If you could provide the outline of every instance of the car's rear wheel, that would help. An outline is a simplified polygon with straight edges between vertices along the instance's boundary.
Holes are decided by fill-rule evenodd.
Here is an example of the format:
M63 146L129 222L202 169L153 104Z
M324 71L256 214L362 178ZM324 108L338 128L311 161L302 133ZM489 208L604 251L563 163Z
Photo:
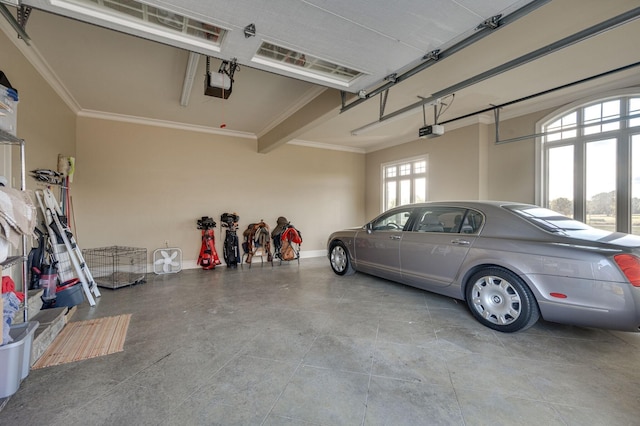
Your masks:
M540 315L537 303L531 291L523 280L513 273L507 270L499 268L486 268L477 272L469 279L466 291L466 297L467 303L473 315L479 322L488 327L501 332L514 332L524 330L536 323Z
M354 274L355 270L351 264L348 251L342 242L336 242L331 246L330 253L330 263L333 270L336 274L341 275L349 275Z

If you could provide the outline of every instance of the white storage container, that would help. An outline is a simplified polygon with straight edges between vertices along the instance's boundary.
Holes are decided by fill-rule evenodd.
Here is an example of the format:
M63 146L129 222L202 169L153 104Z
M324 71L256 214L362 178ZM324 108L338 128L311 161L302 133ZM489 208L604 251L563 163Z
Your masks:
M17 127L17 116L18 96L17 92L2 85L0 85L0 129L5 131L16 137Z
M38 321L29 321L31 322L12 325L10 329L10 334L14 342L0 346L0 398L4 398L13 395L19 388L21 381L25 379L29 374L33 339L35 332L39 325Z

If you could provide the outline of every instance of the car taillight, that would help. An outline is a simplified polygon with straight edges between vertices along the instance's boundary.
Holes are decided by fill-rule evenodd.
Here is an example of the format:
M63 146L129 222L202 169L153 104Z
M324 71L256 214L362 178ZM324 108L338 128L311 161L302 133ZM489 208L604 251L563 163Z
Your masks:
M626 254L619 254L614 256L615 261L631 284L636 287L640 287L640 259L634 255Z

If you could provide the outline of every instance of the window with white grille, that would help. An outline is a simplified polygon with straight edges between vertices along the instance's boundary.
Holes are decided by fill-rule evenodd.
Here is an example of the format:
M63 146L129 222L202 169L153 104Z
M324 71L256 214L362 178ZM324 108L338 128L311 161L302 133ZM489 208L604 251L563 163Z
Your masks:
M398 206L413 203L425 202L427 199L427 177L428 161L427 157L419 157L382 165L382 181L383 203L383 211Z
M544 135L539 141L540 147L538 151L541 182L539 194L542 205L601 229L640 234L640 94L630 94L595 100L560 112L540 125L540 130Z

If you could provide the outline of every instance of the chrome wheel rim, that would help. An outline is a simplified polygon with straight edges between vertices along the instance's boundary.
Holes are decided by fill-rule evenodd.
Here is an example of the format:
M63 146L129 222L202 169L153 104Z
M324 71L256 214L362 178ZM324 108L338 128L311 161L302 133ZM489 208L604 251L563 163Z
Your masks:
M497 325L508 325L516 321L519 317L522 311L522 302L519 294L510 282L503 278L496 276L485 276L475 282L472 289L472 305L477 312L486 320Z
M334 269L338 272L342 272L346 269L347 261L346 253L344 249L340 246L336 246L332 249L331 256L331 263Z

